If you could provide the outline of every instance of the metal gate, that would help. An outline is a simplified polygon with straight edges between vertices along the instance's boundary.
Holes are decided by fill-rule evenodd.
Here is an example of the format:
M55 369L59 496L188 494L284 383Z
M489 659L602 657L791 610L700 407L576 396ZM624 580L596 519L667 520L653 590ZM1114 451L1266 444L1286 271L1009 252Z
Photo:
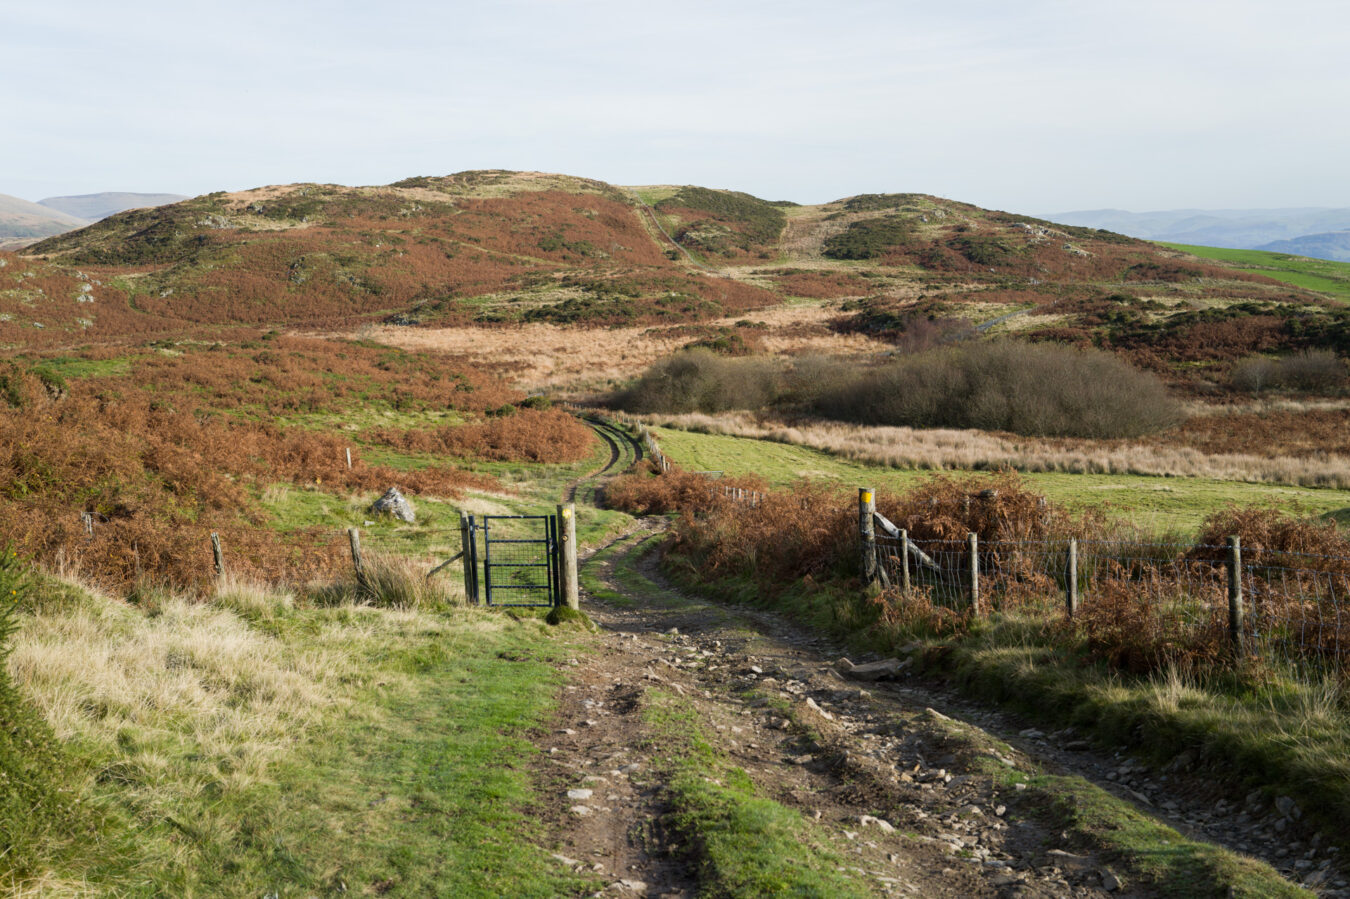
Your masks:
M553 515L515 516L494 516L483 516L480 524L470 523L470 531L481 531L483 535L483 573L484 601L491 606L555 606L561 601L561 586L558 529L557 517Z

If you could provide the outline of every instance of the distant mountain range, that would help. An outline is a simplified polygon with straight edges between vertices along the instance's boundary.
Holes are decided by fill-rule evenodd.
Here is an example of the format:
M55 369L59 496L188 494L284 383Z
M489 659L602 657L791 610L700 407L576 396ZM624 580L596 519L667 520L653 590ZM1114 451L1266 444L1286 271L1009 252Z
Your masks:
M185 200L186 196L174 194L158 193L105 192L96 194L52 197L38 201L40 205L62 213L92 222L129 209L155 207Z
M1055 222L1104 229L1149 240L1227 248L1267 250L1339 261L1350 261L1350 208L1299 207L1282 209L1172 210L1135 213L1122 210L1106 209L1053 213L1043 217Z
M95 194L47 198L36 204L16 197L0 194L0 247L19 245L80 228L119 212L131 209L160 206L188 199L183 195L154 193L105 192Z

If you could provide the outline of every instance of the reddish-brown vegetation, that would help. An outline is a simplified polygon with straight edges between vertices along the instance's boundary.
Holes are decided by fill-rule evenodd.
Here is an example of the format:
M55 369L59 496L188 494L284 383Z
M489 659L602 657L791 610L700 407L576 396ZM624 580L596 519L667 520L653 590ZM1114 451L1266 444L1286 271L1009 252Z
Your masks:
M1235 510L1210 517L1197 545L1157 546L1123 541L1098 515L1071 516L1025 488L1016 475L1004 473L973 481L934 476L908 495L883 498L878 510L901 529L940 570L925 569L917 555L911 558L912 589L899 592L899 549L896 540L879 540L882 564L890 570L892 588L869 602L858 590L857 512L851 497L835 489L807 483L765 494L755 503L731 502L702 477L678 472L661 476L640 473L618 481L608 497L610 504L636 511L682 511L671 552L702 579L749 578L757 584L756 595L772 601L805 580L834 580L846 591L832 614L852 627L911 627L947 632L971 624L965 599L966 535L979 535L981 589L986 609L1042 616L1094 655L1132 673L1155 671L1167 666L1220 667L1234 661L1228 629L1224 540L1231 534L1240 535L1246 548L1244 577L1252 604L1247 629L1260 636L1259 649L1275 658L1318 656L1335 665L1350 665L1350 623L1337 603L1350 587L1350 544L1330 525L1314 524L1267 510ZM1080 607L1072 621L1063 616L1065 548L1070 537L1079 540ZM862 617L843 608L850 602L869 611Z
M821 299L832 299L850 296L861 296L874 290L872 282L867 279L848 272L817 271L798 269L781 269L768 273L773 275L774 282L784 296L794 296Z
M1208 454L1242 453L1271 458L1285 457L1312 458L1329 454L1350 455L1350 409L1322 409L1288 410L1273 409L1261 411L1193 416L1174 428L1148 439L1150 444L1191 447Z
M378 428L366 432L362 437L371 442L419 453L443 453L461 457L500 461L547 463L575 462L585 458L594 447L595 437L592 431L569 414L555 410L522 409L513 413L489 418L485 421L426 430L401 430Z
M298 413L332 413L360 402L404 408L457 408L477 413L523 397L483 377L394 351L353 345L280 338L243 347L187 347L178 355L150 354L133 361L130 373L76 379L67 384L41 370L10 364L0 376L0 541L47 565L70 564L100 583L124 587L141 576L179 584L196 583L210 576L208 534L218 532L230 548L232 570L271 578L303 576L327 565L335 544L332 533L301 532L278 536L257 498L264 487L280 481L308 489L372 492L396 485L411 493L454 497L467 487L498 488L496 480L440 465L401 470L365 464L358 450L351 470L345 465L350 439L333 432L277 424L271 416ZM512 449L486 442L480 455L500 458ZM477 450L467 433L460 438L464 455Z

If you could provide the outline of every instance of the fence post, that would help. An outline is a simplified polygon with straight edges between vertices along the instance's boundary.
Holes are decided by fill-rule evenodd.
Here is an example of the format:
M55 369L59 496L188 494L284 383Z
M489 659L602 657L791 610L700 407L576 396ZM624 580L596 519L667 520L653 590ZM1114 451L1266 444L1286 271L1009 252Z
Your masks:
M210 538L213 554L215 575L219 579L223 577L225 572L223 553L220 539L217 533L211 532Z
M861 564L864 587L870 591L877 582L877 557L874 516L875 512L874 489L865 487L859 489L859 524L861 543Z
M93 515L87 511L82 513L81 518L87 536L92 537L93 535Z
M352 466L351 449L347 447L345 451L346 455L346 466L348 470L352 470Z
M1229 625L1230 637L1235 654L1240 658L1243 652L1244 635L1243 620L1242 568L1240 536L1230 536L1227 540L1228 553L1227 558L1228 580Z
M564 602L568 608L579 609L579 594L575 508L574 503L558 504L557 511L561 526L560 540L562 557L561 576Z
M364 586L365 582L365 575L359 535L359 530L353 527L348 529L349 543L353 563L356 573L358 583Z
M461 510L459 514L460 518L461 553L463 561L463 575L466 603L476 603L477 598L472 581L475 562L474 555L471 551L469 528L469 516Z
M1071 538L1068 545L1066 568L1066 598L1067 614L1070 619L1074 618L1077 613L1079 604L1078 583L1078 546L1076 538Z
M978 552L978 536L972 532L968 536L970 588L970 610L974 618L980 617L979 565Z
M902 592L907 594L911 587L910 575L909 548L909 541L907 529L901 529L900 536L902 568L901 573L901 588Z

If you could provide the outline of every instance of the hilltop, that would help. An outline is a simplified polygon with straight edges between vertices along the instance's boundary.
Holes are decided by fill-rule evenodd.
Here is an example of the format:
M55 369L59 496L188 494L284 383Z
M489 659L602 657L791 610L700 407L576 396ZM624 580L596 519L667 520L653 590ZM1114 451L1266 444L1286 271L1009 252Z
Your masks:
M686 338L741 349L763 344L755 313L784 304L831 308L827 322L810 325L902 346L922 345L974 326L1039 339L1111 347L1138 363L1178 377L1205 378L1245 354L1313 348L1346 350L1346 312L1332 296L1292 284L1281 272L1256 273L1107 231L1052 222L923 194L868 194L810 206L693 186L623 187L564 175L494 170L409 178L381 187L299 184L215 193L155 208L126 211L35 245L0 277L0 340L13 346L107 339L234 327L348 329L367 322L431 328L545 324L569 327L685 328Z
M38 239L82 227L88 223L85 219L74 216L62 211L0 193L0 244L9 241Z

